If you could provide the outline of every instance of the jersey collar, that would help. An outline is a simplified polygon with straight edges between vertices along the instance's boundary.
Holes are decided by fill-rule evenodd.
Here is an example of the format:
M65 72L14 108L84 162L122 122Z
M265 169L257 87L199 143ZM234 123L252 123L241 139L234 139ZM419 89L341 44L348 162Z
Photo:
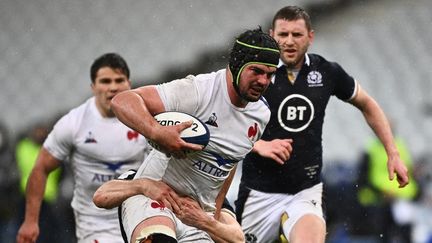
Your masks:
M304 64L308 66L310 66L310 59L307 53L305 53ZM277 68L279 68L283 66L284 66L284 64L282 60L280 58L279 60L279 64L278 62ZM271 83L274 84L275 82L275 77L274 75L271 79Z
M304 64L307 64L305 65L310 66L310 59L307 53L305 53ZM285 64L283 62L280 58L279 60L279 64L278 62L277 68L279 68Z

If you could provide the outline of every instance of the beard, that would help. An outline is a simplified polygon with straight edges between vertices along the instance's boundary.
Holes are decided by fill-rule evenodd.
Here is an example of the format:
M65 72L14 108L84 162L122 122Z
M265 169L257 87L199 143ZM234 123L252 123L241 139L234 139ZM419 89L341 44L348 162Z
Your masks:
M254 102L258 101L261 96L258 97L246 95L243 95L241 96L245 101L250 102Z
M306 53L308 49L309 45L307 45L298 48L295 56L293 57L288 57L288 54L282 51L281 52L281 58L284 64L290 69L295 69L299 67L303 61ZM282 46L280 50L284 50Z
M240 93L240 97L244 100L248 102L255 102L259 100L262 96L264 92L260 92L259 95L254 95L247 93L249 92L241 91Z
M303 60L302 56L296 56L295 59L289 58L289 59L282 55L281 58L283 62L286 66L287 68L292 69L296 68L301 61Z

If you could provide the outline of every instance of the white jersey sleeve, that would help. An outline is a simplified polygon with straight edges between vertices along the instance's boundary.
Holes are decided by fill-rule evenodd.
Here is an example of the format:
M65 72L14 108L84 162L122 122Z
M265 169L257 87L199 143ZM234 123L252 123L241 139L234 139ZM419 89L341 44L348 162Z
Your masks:
M72 150L74 145L74 141L73 136L74 132L79 125L77 124L79 119L75 119L78 115L76 110L71 110L68 114L64 116L57 122L45 141L43 147L52 155L59 160L62 161L66 160Z
M200 96L198 92L196 83L194 81L194 76L190 75L183 79L175 80L171 82L158 85L157 89L161 98L161 99L165 106L165 110L170 111L181 111L185 112L189 114L195 114L199 104Z

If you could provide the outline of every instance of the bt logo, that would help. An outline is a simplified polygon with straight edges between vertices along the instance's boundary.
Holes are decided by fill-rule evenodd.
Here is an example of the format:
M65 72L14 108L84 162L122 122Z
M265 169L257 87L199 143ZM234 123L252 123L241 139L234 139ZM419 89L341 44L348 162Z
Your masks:
M278 110L278 115L277 113L279 123L284 129L290 132L299 132L303 130L308 127L314 116L314 108L312 103L307 97L297 94L293 94L286 97L281 103Z
M304 111L308 108L304 106L299 106L297 107L287 107L287 120L294 120L298 118L300 120L304 120Z

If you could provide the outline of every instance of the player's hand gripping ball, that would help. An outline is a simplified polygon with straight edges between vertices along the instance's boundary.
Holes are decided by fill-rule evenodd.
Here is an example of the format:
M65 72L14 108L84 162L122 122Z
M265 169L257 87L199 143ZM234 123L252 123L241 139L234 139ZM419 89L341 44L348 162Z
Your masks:
M160 125L165 126L171 126L179 124L183 122L193 121L192 125L184 130L180 133L180 137L186 142L201 145L204 147L208 144L210 137L210 133L207 126L200 120L194 116L183 112L172 111L168 111L157 114L154 118L158 121ZM149 139L149 144L154 148L160 151L159 146L155 143Z

